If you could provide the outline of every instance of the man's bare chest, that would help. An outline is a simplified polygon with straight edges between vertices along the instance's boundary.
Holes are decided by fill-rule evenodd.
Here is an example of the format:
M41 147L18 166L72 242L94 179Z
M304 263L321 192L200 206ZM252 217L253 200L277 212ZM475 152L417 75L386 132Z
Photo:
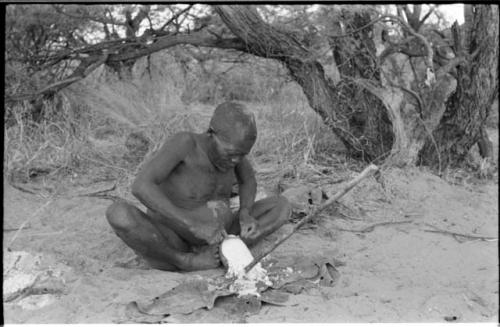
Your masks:
M222 172L218 171L206 160L195 157L196 158L188 158L177 166L168 177L166 183L163 185L168 194L181 201L205 202L216 199L229 199L232 187L235 180L234 171Z

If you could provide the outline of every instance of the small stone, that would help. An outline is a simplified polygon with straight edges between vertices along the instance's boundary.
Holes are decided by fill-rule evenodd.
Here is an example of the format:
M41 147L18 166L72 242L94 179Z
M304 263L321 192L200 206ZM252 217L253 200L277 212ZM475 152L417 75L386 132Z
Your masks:
M53 303L57 300L55 295L51 294L43 294L41 295L35 295L27 297L17 302L17 304L23 308L25 310L36 310L47 306Z

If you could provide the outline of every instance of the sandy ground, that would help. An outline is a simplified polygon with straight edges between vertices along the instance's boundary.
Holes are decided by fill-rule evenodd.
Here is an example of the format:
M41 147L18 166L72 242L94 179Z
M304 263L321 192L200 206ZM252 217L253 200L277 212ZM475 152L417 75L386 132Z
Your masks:
M291 296L286 306L264 305L258 313L245 315L243 322L497 322L498 315L498 184L490 181L476 184L451 185L433 175L419 169L405 170L393 169L384 173L385 189L372 178L366 180L341 199L341 205L326 211L312 224L307 225L271 254L271 258L281 262L296 258L320 257L326 260L339 259L346 264L337 268L341 275L334 287L316 287ZM119 265L133 258L135 254L112 232L103 215L110 200L87 197L71 197L47 198L22 192L4 183L4 278L21 275L23 269L43 280L41 286L33 286L29 293L4 303L5 323L113 323L126 321L125 308L130 301L146 301L167 291L188 278L199 275L203 277L222 275L223 269L183 274L136 268L124 268ZM486 239L453 236L439 231L491 237ZM29 254L15 264L6 260L15 257L19 250ZM339 188L340 184L323 187L327 193L333 193ZM254 251L259 252L278 235L273 235ZM214 321L233 321L226 316ZM26 222L25 228L18 233L19 226Z

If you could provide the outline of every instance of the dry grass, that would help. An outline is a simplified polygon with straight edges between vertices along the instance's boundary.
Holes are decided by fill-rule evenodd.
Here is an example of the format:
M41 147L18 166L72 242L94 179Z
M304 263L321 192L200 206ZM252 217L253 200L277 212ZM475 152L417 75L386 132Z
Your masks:
M44 183L60 185L90 184L105 180L118 180L120 193L127 194L128 188L141 164L141 160L133 162L126 158L127 150L125 143L131 132L140 133L150 142L150 146L142 162L148 160L170 135L180 131L205 132L215 106L195 102L187 104L181 101L181 95L188 86L179 67L171 57L159 56L149 61L150 74L147 69L148 61L144 59L136 64L128 81L121 80L108 70L100 69L83 81L72 86L63 92L62 108L56 109L53 103L45 102L45 111L54 115L38 124L22 118L29 108L25 103L12 108L16 124L5 131L4 175L17 182L29 182L37 175L43 177ZM274 185L284 179L321 183L330 179L337 179L350 170L361 170L361 164L346 157L343 145L322 122L309 106L300 88L295 83L287 83L279 93L274 92L271 101L269 95L262 95L266 101L245 103L256 115L258 127L258 138L250 156L258 173L258 177L264 184ZM453 177L459 172L446 172L450 180L462 179ZM264 85L268 82L264 80L253 84Z
M13 108L18 114L16 124L6 131L5 144L4 173L18 182L28 182L33 176L34 171L47 171L43 178L61 184L69 180L73 183L88 184L102 180L115 179L126 190L141 164L128 162L123 158L128 149L124 146L127 136L132 132L140 132L149 140L151 145L143 161L147 160L169 136L180 131L204 132L207 128L214 106L197 103L184 104L180 99L182 85L160 74L147 75L134 72L132 80L127 82L116 79L108 71L100 70L83 83L76 84L64 91L64 112L57 117L40 124L27 123L21 119L22 112L28 111L27 107ZM287 174L291 178L302 179L308 174L323 169L314 163L325 158L324 154L341 148L340 144L323 125L315 113L309 107L299 87L289 84L272 103L246 103L256 114L259 132L257 141L250 156L257 166L272 166L277 179Z
M28 109L25 104L21 104L13 108L14 116L16 123L13 127L6 129L4 133L5 140L4 174L23 180L27 180L37 174L52 173L67 167L74 166L78 154L85 145L85 141L83 138L83 125L76 130L74 122L69 118L68 111L68 102L63 102L62 110L66 112L51 120L44 120L38 123L23 118L23 115ZM49 106L51 103L45 103L44 106Z
M139 61L134 67L127 81L121 80L108 69L101 68L82 81L66 89L63 93L64 101L63 112L37 125L21 118L30 108L21 106L12 109L17 113L15 125L6 131L5 144L5 174L23 182L28 181L35 170L47 170L52 177L62 172L68 175L92 175L91 181L101 178L129 178L135 174L138 166L122 159L127 150L124 145L127 137L131 132L139 132L152 143L145 160L171 135L182 130L201 132L206 130L214 106L197 103L184 104L181 100L183 92L189 88L182 70L173 57L166 55L160 55ZM301 163L308 164L317 154L317 146L329 147L331 142L325 141L331 136L307 105L300 89L290 84L277 96L273 93L274 103L247 103L249 107L256 112L259 126L259 138L252 154L259 161L271 161L283 165L288 162L295 166ZM45 111L55 112L54 103L45 103ZM253 80L253 85L266 86L267 80Z

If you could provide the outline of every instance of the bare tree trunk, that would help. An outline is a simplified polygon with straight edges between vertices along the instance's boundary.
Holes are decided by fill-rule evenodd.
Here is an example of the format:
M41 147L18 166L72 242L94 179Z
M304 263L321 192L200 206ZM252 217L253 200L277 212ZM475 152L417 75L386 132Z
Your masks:
M280 60L286 65L295 81L301 86L311 108L320 115L323 120L343 142L352 155L359 156L368 161L379 157L391 148L391 141L381 140L379 135L364 133L367 117L362 117L362 123L357 122L355 117L359 112L352 109L353 94L365 92L362 88L348 81L334 85L325 75L322 65L314 59L312 53L306 49L294 35L288 31L282 31L265 23L261 18L254 7L244 6L214 6L223 21L234 34L246 44L246 51L258 56ZM385 123L390 127L390 122Z
M372 26L367 27L371 21L370 15L366 12L355 12L349 27L344 33L348 33L354 30L360 30L349 38L338 38L330 39L330 46L332 50L334 59L340 74L344 76L344 82L337 85L336 100L339 106L345 106L348 113L350 111L349 119L350 133L357 138L363 150L358 153L363 160L383 160L388 156L393 146L394 138L391 121L386 107L380 97L384 97L381 93L383 89L378 89L373 85L369 86L360 82L361 80L375 82L370 84L380 85L380 69L377 61L375 44L372 37L373 31ZM342 35L342 29L339 22L335 34Z
M436 151L435 147L428 139L420 155L422 164L436 166L439 154L443 165L458 165L464 160L471 147L481 139L485 122L489 114L493 102L498 93L499 17L498 6L494 5L466 5L466 20L464 31L462 35L463 51L469 55L470 60L457 67L457 89L446 104L446 109L440 122L433 134L440 150Z

